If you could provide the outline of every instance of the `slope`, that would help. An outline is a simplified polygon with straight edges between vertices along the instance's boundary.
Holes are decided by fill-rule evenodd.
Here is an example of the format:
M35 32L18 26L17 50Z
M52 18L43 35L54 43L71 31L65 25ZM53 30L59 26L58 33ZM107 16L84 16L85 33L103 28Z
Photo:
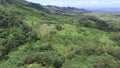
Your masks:
M69 16L58 14L50 14L42 10L37 10L34 8L29 7L24 5L19 5L9 4L6 6L0 5L0 7L4 18L4 11L7 15L5 18L7 17L14 21L18 24L21 25L16 19L11 19L11 15L18 17L22 15L22 19L19 20L24 22L21 23L27 23L26 25L31 29L29 33L22 31L22 28L15 25L15 27L12 26L9 28L0 28L4 30L9 29L8 31L13 32L9 34L6 35L10 35L5 39L11 38L15 40L11 40L11 41L18 40L22 40L23 42L22 44L15 45L8 53L6 58L5 59L1 58L0 64L0 68L44 68L42 67L49 68L99 68L103 65L103 68L119 68L120 59L119 57L120 53L119 40L120 39L116 40L119 36L119 30L115 32L114 31L114 30L109 31L108 29L109 29L107 22L91 16ZM27 38L19 39L14 39L19 34L23 34L19 36L25 35ZM9 22L6 23L12 24L15 22L11 22L7 19L4 20ZM3 41L1 38L0 40L1 44ZM18 12L18 15L13 13ZM37 40L36 37L36 32L37 34ZM25 40L30 40L28 41L25 42ZM15 33L17 35L14 35L14 31ZM4 27L5 25L0 26ZM5 46L4 44L1 46ZM1 48L0 52L2 52ZM14 28L15 30L12 29ZM28 35L27 37L26 34Z

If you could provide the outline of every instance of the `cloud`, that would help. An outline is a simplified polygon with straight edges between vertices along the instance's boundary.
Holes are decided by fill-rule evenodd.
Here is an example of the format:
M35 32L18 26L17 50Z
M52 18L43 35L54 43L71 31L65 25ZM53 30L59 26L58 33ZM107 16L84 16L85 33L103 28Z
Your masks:
M92 5L104 5L109 3L107 2L95 0L92 0L92 1L85 2L85 4Z
M101 2L94 0L93 0L89 2L85 2L85 4L97 4Z
M54 5L61 6L65 6L78 7L113 7L120 6L120 1L114 1L100 0L91 0L85 1L81 0L81 1L70 2L69 0L69 2L67 1L56 3L53 4L53 1L52 4Z
M105 6L106 4L106 6L110 4L111 4L111 3L103 1L94 0L91 0L87 1L80 1L75 4L77 6L89 6L87 7L91 6L95 6L93 7L98 6Z
M63 7L64 6L78 7L113 7L120 6L120 0L27 0L29 1L33 2L31 1L39 3L38 2L41 4L46 5L54 5Z
M120 4L120 1L116 1L113 3L117 4Z

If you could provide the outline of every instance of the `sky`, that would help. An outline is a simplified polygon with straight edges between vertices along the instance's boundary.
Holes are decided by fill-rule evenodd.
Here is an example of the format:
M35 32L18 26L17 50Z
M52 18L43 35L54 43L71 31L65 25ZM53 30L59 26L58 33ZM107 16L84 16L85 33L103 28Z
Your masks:
M26 0L30 2L39 3L43 5L53 5L63 7L69 7L67 6L74 7L82 8L87 7L92 7L103 8L107 8L105 7L109 8L114 7L114 8L118 8L119 7L120 9L120 0Z

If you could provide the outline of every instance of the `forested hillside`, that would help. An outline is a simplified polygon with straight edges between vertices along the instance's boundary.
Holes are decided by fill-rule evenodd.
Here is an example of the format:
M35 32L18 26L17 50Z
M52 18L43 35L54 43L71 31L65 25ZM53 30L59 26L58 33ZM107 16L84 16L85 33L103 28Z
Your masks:
M0 68L120 68L120 22L119 20L120 18L119 14L115 15L116 14L106 13L101 13L87 12L81 14L81 11L79 10L80 11L79 15L73 14L63 14L64 12L62 14L57 11L49 8L50 6L46 8L42 5L29 2L22 0L0 0ZM65 8L61 10L64 10L69 11L67 8ZM55 13L51 12L52 10L56 12ZM61 7L56 7L59 8ZM71 12L72 8L70 11Z

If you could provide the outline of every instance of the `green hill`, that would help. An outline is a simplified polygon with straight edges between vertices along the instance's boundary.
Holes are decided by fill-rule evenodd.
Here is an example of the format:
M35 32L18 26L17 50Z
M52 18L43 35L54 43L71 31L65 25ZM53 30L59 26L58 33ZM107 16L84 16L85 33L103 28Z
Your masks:
M76 10L82 12L78 9L74 8L64 8L57 7L58 10L58 8L64 10L66 14L62 14L55 10L50 7L46 6L43 6L39 4L29 2L22 0L0 0L0 52L0 68L120 68L120 31L119 24L120 26L119 17L116 18L116 15L107 14L105 13L100 13L102 14L92 12L90 13L84 13L79 15L69 15L69 14L72 10ZM51 13L50 11L56 11L54 12L56 13ZM45 11L47 10L51 10L49 11ZM111 23L114 22L116 23Z
M60 7L48 5L43 8L46 8L50 13L54 13L66 15L80 15L84 13L88 13L91 12L84 9L80 9L72 7Z

